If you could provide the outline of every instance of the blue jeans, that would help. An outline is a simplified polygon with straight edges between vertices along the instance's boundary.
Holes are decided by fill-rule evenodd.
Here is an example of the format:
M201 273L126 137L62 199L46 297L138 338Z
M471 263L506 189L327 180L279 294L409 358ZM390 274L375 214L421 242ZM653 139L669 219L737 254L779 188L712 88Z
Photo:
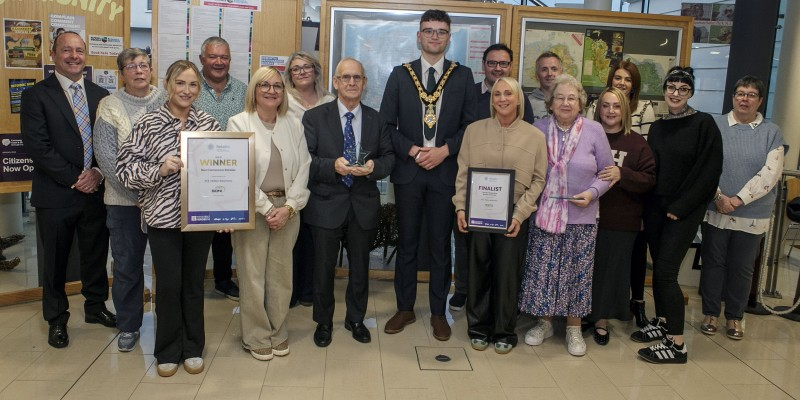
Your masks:
M138 331L142 324L143 310L143 296L144 278L143 267L144 255L148 236L141 231L141 213L139 208L135 206L121 206L107 205L107 224L110 234L110 243L112 255L114 262L112 292L112 296L117 315L117 326L120 331L127 332Z

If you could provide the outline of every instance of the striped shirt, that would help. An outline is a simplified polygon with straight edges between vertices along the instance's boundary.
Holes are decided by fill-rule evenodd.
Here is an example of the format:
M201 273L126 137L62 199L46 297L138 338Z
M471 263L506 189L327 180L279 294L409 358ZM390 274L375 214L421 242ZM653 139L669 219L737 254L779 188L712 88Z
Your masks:
M180 228L180 174L176 173L163 177L159 176L159 168L169 155L180 156L180 141L181 121L172 115L165 104L157 110L143 115L135 125L129 138L120 146L116 167L116 175L126 188L138 190L138 199L147 225L159 228ZM208 114L193 107L190 110L184 131L221 131L220 124Z

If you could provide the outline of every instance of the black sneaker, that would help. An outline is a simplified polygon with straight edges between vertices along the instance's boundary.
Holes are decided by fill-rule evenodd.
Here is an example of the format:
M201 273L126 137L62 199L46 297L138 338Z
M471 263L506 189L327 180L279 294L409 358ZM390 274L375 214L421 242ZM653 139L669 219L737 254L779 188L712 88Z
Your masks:
M649 362L660 364L683 364L687 363L688 357L688 353L684 345L678 346L671 340L665 337L664 336L661 343L645 348L639 350L638 353L640 357Z
M666 323L658 318L654 318L649 324L630 335L630 339L636 342L645 343L662 339L666 336L667 332L666 328L662 325Z
M466 295L461 293L455 292L449 301L449 308L454 311L460 311L464 308L466 300Z
M215 284L215 292L228 298L235 301L239 301L239 287L231 280L220 282Z

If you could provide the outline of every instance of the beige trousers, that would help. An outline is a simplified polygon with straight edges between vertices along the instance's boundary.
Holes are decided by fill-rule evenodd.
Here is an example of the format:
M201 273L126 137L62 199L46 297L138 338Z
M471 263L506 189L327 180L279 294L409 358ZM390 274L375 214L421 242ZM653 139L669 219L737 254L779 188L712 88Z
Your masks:
M233 248L236 256L240 293L240 311L243 348L250 350L268 348L278 345L288 339L287 319L292 291L293 279L292 251L299 232L299 217L291 218L281 230L270 230L266 225L262 214L256 213L256 229L249 231L236 231L232 233ZM276 207L283 203L285 199L277 197L274 201Z

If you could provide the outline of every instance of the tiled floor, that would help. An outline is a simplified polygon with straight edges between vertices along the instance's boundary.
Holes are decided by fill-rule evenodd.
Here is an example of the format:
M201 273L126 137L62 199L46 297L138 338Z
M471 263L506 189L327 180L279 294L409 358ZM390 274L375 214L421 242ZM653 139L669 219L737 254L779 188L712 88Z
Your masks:
M356 343L343 327L345 280L338 280L334 338L330 348L317 348L312 341L314 326L310 308L300 307L290 310L290 356L266 362L257 361L239 347L241 335L237 303L215 295L207 282L205 372L191 376L181 368L175 376L163 379L156 374L153 355L154 327L152 308L147 304L141 342L134 352L121 354L116 348L116 330L83 323L82 297L71 296L73 314L69 324L70 344L66 349L53 349L46 344L47 324L42 320L40 302L0 308L0 399L379 399L571 399L590 400L613 399L800 399L800 324L775 316L746 315L746 340L737 342L720 335L710 338L699 333L699 297L690 294L686 331L690 360L687 365L653 365L636 358L636 350L642 346L626 338L635 326L631 323L613 323L608 347L597 346L587 334L587 356L571 357L565 347L563 324L557 324L555 336L536 348L522 344L508 355L474 351L468 345L464 311L448 314L454 333L450 341L440 342L433 338L427 320L427 285L420 284L416 322L397 335L384 334L382 328L395 309L392 282L372 281L367 324L374 340L369 344ZM428 357L448 353L462 371L443 370L421 370L421 365L439 364ZM520 336L534 321L524 316L517 325ZM648 297L649 314L652 314L652 299ZM457 358L465 353L467 360Z

